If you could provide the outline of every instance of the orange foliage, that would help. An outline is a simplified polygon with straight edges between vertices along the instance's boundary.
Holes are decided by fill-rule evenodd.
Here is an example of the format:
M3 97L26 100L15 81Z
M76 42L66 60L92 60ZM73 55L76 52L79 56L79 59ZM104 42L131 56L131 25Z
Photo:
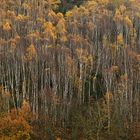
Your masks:
M23 138L26 140L26 139L30 139L30 135L32 131L32 127L30 125L28 121L32 119L32 116L29 108L29 104L28 103L24 101L21 109L17 110L18 109L13 109L8 113L6 113L2 118L1 116L0 123L0 139L4 140L7 139L12 140L16 139L17 140ZM30 119L29 117L30 115Z

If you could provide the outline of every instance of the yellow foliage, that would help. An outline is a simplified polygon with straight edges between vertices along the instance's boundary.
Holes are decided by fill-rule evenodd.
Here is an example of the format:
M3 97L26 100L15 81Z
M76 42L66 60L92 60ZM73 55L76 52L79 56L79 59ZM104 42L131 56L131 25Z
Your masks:
M113 100L113 95L111 91L109 91L105 93L104 98L105 96L106 101L110 101Z
M56 22L57 18L58 18L56 13L52 10L50 10L49 9L48 14L49 21L54 22Z
M52 3L50 4L55 5L62 3L61 2L60 0L48 0L48 3Z
M41 23L44 23L45 21L45 19L43 18L37 18L37 21Z
M33 59L36 55L36 50L34 45L32 44L27 48L26 53L26 60L30 60L29 61Z
M124 19L125 22L128 27L132 27L133 25L133 24L129 17L127 15Z
M126 8L124 5L120 5L120 9L121 13L125 12Z
M60 13L57 13L57 15L59 19L63 19L63 17L64 17L62 13L58 12Z
M15 38L16 41L19 41L21 39L19 35L16 35Z
M7 22L3 25L3 30L8 31L12 29L10 24L11 23Z
M56 28L58 33L65 32L66 32L65 25L65 24L64 20L60 20L57 25Z
M112 72L118 72L119 68L118 66L112 66L111 69Z
M138 12L136 12L136 15L139 19L140 17L140 13Z
M117 37L117 40L118 44L123 45L124 41L123 40L123 36L121 32Z
M109 2L109 0L96 0L98 3L103 4L108 4Z
M46 37L50 37L54 39L56 38L55 32L55 28L51 22L45 22L43 26L44 30L44 35L45 33Z
M45 22L43 26L46 30L46 27L48 29L52 29L53 27L52 23L50 22Z
M14 11L12 11L8 10L7 13L9 17L16 17L16 15Z
M23 5L22 6L26 9L31 9L31 5L27 3L23 3Z
M123 75L121 75L121 80L123 81L127 81L128 79L128 75L126 73Z
M16 49L17 45L17 41L16 38L12 38L14 39L10 39L9 42L11 47L10 48L10 52L13 53Z
M130 2L136 2L136 0L130 0Z
M66 14L66 17L72 17L73 13L70 11L69 10Z
M114 50L118 48L116 44L111 44L110 46L112 50Z
M19 14L16 18L17 21L26 21L29 17Z
M116 9L115 15L114 18L115 21L122 21L123 19L123 17L119 9Z
M40 38L40 34L37 30L36 32L33 32L28 35L29 38L33 39L34 37L35 40L39 40Z
M58 8L58 5L62 2L59 0L48 0L44 2L50 7L48 8L54 9Z
M29 104L25 99L22 104L22 105L21 109L25 112L30 112L30 108Z

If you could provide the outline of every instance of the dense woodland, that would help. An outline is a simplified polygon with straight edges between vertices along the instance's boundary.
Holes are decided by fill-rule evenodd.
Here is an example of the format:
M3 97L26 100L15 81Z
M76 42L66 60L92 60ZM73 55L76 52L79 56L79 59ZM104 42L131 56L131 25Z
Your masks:
M0 0L0 140L140 140L140 0Z

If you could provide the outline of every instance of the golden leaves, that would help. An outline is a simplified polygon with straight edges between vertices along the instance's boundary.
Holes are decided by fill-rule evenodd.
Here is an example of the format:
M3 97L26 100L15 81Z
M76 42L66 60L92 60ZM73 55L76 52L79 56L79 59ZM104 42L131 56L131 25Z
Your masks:
M97 1L87 1L86 5L85 6L87 10L87 8L91 11L95 10L96 6L98 6L98 5Z
M133 27L133 23L132 22L128 16L127 15L124 19L124 21L128 27Z
M110 44L110 49L111 47L112 51L116 50L118 47L116 44Z
M89 53L86 49L78 48L77 47L76 51L79 61L87 65L92 63L93 61L93 56L90 54Z
M66 42L67 40L66 32L68 32L66 30L65 21L62 14L60 14L58 15L60 19L59 20L56 26L56 32L58 36L57 37L61 40L59 41Z
M26 9L31 9L31 4L29 3L23 3L22 6Z
M1 116L0 123L0 131L1 135L3 138L4 139L11 140L11 139L15 140L20 139L24 137L25 139L29 139L30 138L30 134L32 130L32 128L28 122L30 120L34 118L31 117L30 119L29 116L32 116L30 110L27 110L27 104L28 104L26 101L26 108L25 106L25 105L23 105L24 107L18 110L17 111L14 107L9 113L6 113L2 118Z
M123 20L123 17L119 9L116 9L114 17L114 20L118 22L119 20L119 22Z
M26 112L30 112L31 111L30 108L29 104L25 99L22 104L21 110L22 109L26 114Z
M123 45L124 41L123 40L123 36L121 32L117 37L117 41L119 45Z
M122 24L127 25L127 27L131 28L132 26L133 28L133 23L130 18L131 14L130 16L130 13L126 7L127 6L121 5L120 6L118 9L116 9L114 17L114 21L119 22Z
M138 12L136 12L136 17L140 19L140 13Z
M17 38L12 38L14 39L10 39L8 42L10 45L10 51L12 54L15 50L17 46L18 40L15 39Z
M7 23L3 24L2 28L3 26L3 30L8 31L12 29L11 24L9 22L5 22Z
M16 21L23 22L24 22L30 18L27 16L25 16L20 14L14 18L16 18Z
M119 71L119 67L114 65L114 66L111 67L111 72L118 72Z
M37 21L42 24L45 22L45 19L40 17L41 18L37 18Z
M106 92L104 96L106 101L110 101L113 100L113 95L111 91L107 91L109 92Z
M65 25L65 23L63 19L61 20L60 20L56 26L57 32L59 33L63 32L64 34L66 32Z
M37 41L40 39L40 33L37 31L33 31L35 32L32 32L26 36L29 37L31 40L34 39Z
M57 18L57 14L52 10L49 10L48 13L48 17L49 21L52 21L50 22L55 23L56 22L58 17Z
M120 9L121 13L125 12L126 8L124 5L120 5Z
M45 33L46 37L51 37L53 39L57 38L56 37L55 30L56 30L52 23L50 22L45 22L43 26L44 30L44 35Z
M128 80L128 76L126 72L125 74L121 75L121 80L123 81L127 81Z
M64 19L64 18L63 14L59 12L58 14L57 12L57 15L60 20L63 19Z
M61 3L61 1L59 0L44 0L47 2L52 5L57 5Z
M66 18L67 16L68 18L73 16L73 15L72 11L68 11L66 14Z
M8 10L7 13L7 15L10 17L14 17L12 18L16 17L16 15L14 11L12 11Z
M109 0L95 0L100 4L101 4L105 5L109 3Z
M29 61L33 59L34 57L35 59L36 53L37 53L34 45L32 44L26 49L25 60Z
M29 102L25 100L24 99L20 110L19 111L19 115L21 116L28 121L29 120L33 119L35 116L32 114Z
M130 2L136 2L136 0L130 0Z
M58 8L58 5L62 2L59 0L44 0L43 3L43 4L48 6L48 9L54 9Z
M47 31L48 28L48 30L53 28L53 26L51 22L45 22L43 26Z

